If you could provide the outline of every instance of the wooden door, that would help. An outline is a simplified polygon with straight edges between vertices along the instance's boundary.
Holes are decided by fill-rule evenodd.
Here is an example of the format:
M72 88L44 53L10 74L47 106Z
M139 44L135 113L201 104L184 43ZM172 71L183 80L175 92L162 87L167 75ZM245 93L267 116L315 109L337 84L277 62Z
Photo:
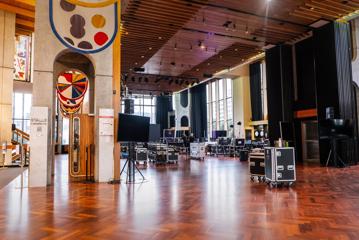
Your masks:
M94 129L95 125L94 116L90 116L85 114L79 114L73 116L70 121L70 140L69 163L69 172L71 180L92 180L94 175L94 148L95 144L94 139Z

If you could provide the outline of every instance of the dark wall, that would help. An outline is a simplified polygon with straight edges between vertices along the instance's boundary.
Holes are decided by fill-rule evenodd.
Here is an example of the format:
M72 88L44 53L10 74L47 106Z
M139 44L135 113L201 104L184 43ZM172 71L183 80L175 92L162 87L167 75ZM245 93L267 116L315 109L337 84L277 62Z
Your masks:
M267 94L268 108L269 138L272 144L280 137L280 121L293 122L293 73L292 48L288 45L280 45L266 51L266 58Z
M262 83L261 78L262 80L261 71L261 63L259 62L255 62L257 63L250 64L249 68L250 72L250 85L251 101L252 117L252 121L258 121L263 120L263 116L262 95Z
M314 55L313 38L311 37L295 44L296 69L297 81L296 85L297 95L297 99L295 103L295 110L299 110L310 109L316 108L316 85Z

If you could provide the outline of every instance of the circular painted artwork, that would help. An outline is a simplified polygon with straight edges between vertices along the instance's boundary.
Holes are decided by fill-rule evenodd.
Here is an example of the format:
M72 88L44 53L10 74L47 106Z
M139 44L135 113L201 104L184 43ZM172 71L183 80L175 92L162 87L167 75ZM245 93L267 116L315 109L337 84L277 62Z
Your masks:
M65 98L63 97L59 94L57 94L57 98L58 98L60 104L66 107L70 107L72 108L77 107L81 105L84 99L84 97L74 100Z
M56 87L58 93L65 101L70 100L76 100L82 98L83 98L86 93L88 86L88 80L86 76L82 73L75 71L69 71L59 75Z
M110 46L114 40L118 30L118 5L117 0L50 0L50 24L53 32L60 42L66 46L66 47L78 52L87 54L100 52Z
M65 116L70 114L74 114L78 112L80 110L81 106L81 103L79 106L75 107L67 107L61 104L60 103L60 108L61 112L65 113Z

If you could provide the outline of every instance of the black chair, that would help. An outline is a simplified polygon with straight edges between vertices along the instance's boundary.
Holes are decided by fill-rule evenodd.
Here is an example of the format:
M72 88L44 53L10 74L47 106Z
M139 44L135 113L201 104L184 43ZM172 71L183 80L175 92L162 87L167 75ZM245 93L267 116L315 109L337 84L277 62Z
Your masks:
M328 139L330 146L330 151L326 163L327 167L332 159L333 166L338 167L345 167L348 165L343 160L339 153L339 144L342 142L351 140L353 136L353 125L351 120L337 119L329 119L322 122L321 126L322 130L322 135L321 139Z

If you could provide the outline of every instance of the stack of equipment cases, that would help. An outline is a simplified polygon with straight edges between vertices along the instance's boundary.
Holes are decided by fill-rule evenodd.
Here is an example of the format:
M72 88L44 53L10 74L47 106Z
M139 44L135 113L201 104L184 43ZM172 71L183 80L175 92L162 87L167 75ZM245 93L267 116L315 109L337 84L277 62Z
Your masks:
M136 163L138 164L143 163L141 164L147 165L148 157L148 152L146 148L136 148Z
M263 149L253 149L249 155L249 167L250 177L253 182L254 180L254 178L257 177L258 181L265 181L265 154Z
M269 148L265 148L265 167L266 165L265 173L266 181L271 187L286 184L290 187L296 180L295 157L295 149L291 147L283 148L277 148L271 147Z
M171 146L167 147L167 163L173 163L178 164L179 155L179 151L175 149L177 148L173 147L169 147Z
M167 162L167 146L166 144L150 143L152 144L148 144L148 157L150 161L155 163L158 164L166 164Z
M204 160L206 153L205 149L206 151L205 143L191 143L190 146L190 157L194 159L200 159Z

